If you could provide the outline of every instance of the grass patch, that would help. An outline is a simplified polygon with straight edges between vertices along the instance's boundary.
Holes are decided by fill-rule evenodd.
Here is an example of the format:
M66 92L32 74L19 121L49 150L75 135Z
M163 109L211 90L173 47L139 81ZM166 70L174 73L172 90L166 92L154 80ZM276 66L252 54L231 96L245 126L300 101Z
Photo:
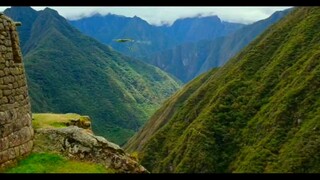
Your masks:
M43 113L33 113L33 119L32 124L35 129L42 128L55 128L66 127L65 123L66 123L71 119L78 119L82 116L81 115L73 113L61 114Z
M18 162L18 165L12 168L8 169L5 173L115 173L115 171L110 169L107 169L102 165L92 163L76 161L74 160L69 160L61 155L49 153L34 153L32 154L26 158Z

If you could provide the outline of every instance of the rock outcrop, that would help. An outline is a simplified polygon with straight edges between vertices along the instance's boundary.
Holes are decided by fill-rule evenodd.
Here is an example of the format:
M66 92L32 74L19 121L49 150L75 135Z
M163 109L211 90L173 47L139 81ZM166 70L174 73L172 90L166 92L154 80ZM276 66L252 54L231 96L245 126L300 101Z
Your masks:
M9 18L0 13L0 170L7 166L16 162L17 158L27 155L31 150L34 142L32 141L34 132L31 123L31 108L28 93L25 74L20 47L18 35L16 29L20 24L13 21Z
M80 128L75 126L70 126L65 128L59 128L37 129L35 135L35 144L34 151L39 152L45 151L56 152L73 159L92 162L102 164L107 168L115 169L117 172L124 173L147 173L148 171L142 166L134 160L134 158L127 154L117 145L108 141L104 138L100 136L96 136L90 133L85 129Z
M93 130L91 128L91 120L89 116L81 116L80 118L76 119L70 119L66 124L65 122L66 126L75 126L85 129Z

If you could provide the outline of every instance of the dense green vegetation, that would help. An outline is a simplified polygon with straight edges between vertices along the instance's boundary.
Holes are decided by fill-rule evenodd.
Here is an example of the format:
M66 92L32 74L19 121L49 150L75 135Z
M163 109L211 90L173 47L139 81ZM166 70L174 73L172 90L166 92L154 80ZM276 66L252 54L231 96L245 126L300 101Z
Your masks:
M5 173L115 173L115 170L107 169L102 165L86 162L82 162L73 160L69 160L66 158L58 154L48 153L33 153L25 158L19 161L17 165L14 167L6 170Z
M42 11L36 11L28 7L14 7L6 10L5 13L14 20L22 22L24 28L19 33L22 38L21 45L24 57L24 61L27 77L33 112L76 113L90 116L92 119L92 127L95 134L104 136L109 140L121 145L139 129L164 100L180 87L180 83L175 80L167 74L154 66L148 65L138 60L124 56L99 42L82 34L74 28L61 16L55 11L47 8Z
M298 7L277 23L272 26L224 66L215 71L205 74L191 82L183 89L166 101L166 105L159 110L126 147L131 151L139 151L139 157L143 166L153 172L295 172L320 172L320 130L320 60L320 7ZM151 128L154 124L158 128Z
M203 74L198 77L191 83L189 83L183 88L176 93L166 101L164 102L162 106L150 119L151 122L146 124L140 132L135 134L124 146L128 151L136 153L141 150L145 142L149 140L153 133L157 131L168 122L169 118L168 117L172 116L175 112L179 110L179 107L183 105L184 101L206 81L211 75L215 73L217 69L215 69L211 71Z

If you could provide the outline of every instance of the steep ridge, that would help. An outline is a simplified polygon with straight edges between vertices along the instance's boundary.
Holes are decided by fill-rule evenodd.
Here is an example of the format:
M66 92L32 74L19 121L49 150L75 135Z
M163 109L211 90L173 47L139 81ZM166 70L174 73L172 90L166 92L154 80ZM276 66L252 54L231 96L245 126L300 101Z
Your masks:
M108 139L121 145L143 124L165 99L180 87L180 83L173 79L167 74L154 66L148 65L138 60L130 58L114 51L109 47L100 43L93 39L82 34L68 23L68 21L61 16L54 10L47 8L42 11L35 11L29 7L14 7L6 10L4 13L16 20L21 20L23 28L20 34L24 40L22 42L23 52L32 107L32 112L48 112L65 113L72 112L91 116L95 120L93 123L93 131L98 135L102 135ZM34 19L26 18L30 16Z
M217 70L211 71L195 79L166 102L137 135L126 146L129 151L139 151L142 165L152 172L319 172L320 168L320 142L320 124L318 120L320 116L320 65L319 61L320 53L320 7L298 7L293 10L283 19L269 28L265 32L225 65ZM157 128L151 128L154 124Z
M219 67L225 64L229 59L235 55L271 25L275 23L291 11L291 8L283 11L277 11L268 18L240 28L233 33L227 34L224 36L217 37L212 40L207 40L197 41L193 43L185 43L174 47L168 50L157 52L144 58L144 61L154 65L165 71L170 73L182 81L187 82L200 74L205 72L214 67Z

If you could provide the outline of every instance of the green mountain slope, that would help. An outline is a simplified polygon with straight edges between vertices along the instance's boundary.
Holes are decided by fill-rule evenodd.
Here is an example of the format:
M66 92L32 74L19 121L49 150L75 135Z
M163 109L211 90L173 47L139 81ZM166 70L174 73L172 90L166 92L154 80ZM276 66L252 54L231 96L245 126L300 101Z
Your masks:
M201 76L190 83L166 102L166 106L160 108L142 130L126 146L129 151L139 151L142 165L152 172L320 172L320 120L320 28L320 7L299 7L290 12L286 17L271 27L235 57L230 60L226 65L215 71L211 71ZM153 124L158 128L151 128Z
M28 31L23 31L20 35L25 39L22 43L25 67L27 73L33 113L34 112L46 112L65 113L72 112L91 116L93 120L93 129L95 134L104 136L108 139L120 144L124 143L143 124L165 99L179 88L180 84L164 72L154 66L148 65L138 60L132 59L114 51L109 47L100 43L95 40L84 35L74 28L62 17L55 11L48 8L42 11L35 11L30 8L25 8L15 7L5 11L6 14L14 19L19 19ZM33 22L27 21L25 23L20 15L31 14L27 12L33 12L32 14L36 16Z

